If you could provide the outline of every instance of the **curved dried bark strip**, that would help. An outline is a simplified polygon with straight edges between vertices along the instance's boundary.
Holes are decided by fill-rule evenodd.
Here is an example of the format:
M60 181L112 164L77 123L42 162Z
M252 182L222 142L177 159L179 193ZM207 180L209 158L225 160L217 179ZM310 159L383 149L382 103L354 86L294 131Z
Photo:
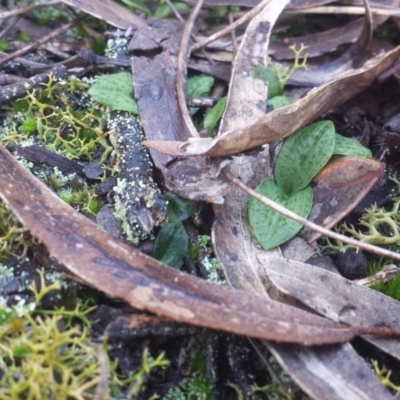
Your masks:
M400 46L384 55L379 55L369 61L361 68L345 73L336 79L310 91L304 98L288 106L278 109L267 114L254 123L244 128L229 131L215 139L207 138L190 140L186 142L154 141L142 142L146 146L166 154L184 157L195 155L200 155L212 157L230 155L253 148L257 146L285 138L300 128L313 120L325 112L343 103L358 94L371 85L375 78L392 65L400 55Z
M0 174L2 181L0 196L26 228L46 246L51 255L64 265L82 280L109 295L123 300L136 308L146 310L165 317L195 325L272 341L300 343L307 345L345 342L357 335L366 333L400 335L400 331L395 332L382 328L365 328L349 327L333 322L299 309L262 297L216 285L168 267L119 241L60 200L52 191L26 170L1 145L0 150Z
M265 115L266 111L266 94L268 89L268 85L264 80L254 77L254 69L258 67L265 67L267 63L266 55L268 50L270 36L272 28L288 1L289 0L282 0L280 1L272 1L250 21L235 58L225 112L222 117L218 136L229 129L239 129L243 128Z

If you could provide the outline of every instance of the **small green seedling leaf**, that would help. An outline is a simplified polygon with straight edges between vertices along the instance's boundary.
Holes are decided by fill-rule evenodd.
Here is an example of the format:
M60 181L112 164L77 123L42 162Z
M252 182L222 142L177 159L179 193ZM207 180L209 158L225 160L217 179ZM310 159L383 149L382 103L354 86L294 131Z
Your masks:
M372 158L372 154L370 150L362 145L356 140L351 138L347 138L341 135L336 133L335 147L334 148L333 154L337 155L350 156L360 156L370 158Z
M203 97L209 95L211 91L212 87L214 83L214 78L210 76L201 75L197 75L187 79L187 89L188 97L190 98ZM198 111L198 108L190 108L190 112L192 115Z
M180 269L183 263L183 259L187 253L188 245L188 238L187 233L183 225L180 221L170 223L160 230L157 236L154 247L154 257L160 261L174 268Z
M214 78L210 76L198 75L199 76L194 76L187 79L187 89L188 97L192 98L201 97L208 95L211 91L212 87L214 83Z
M135 114L139 114L137 102L134 99L133 91L132 74L125 72L115 74L107 74L100 77L90 88L88 92L94 100L103 105L119 111L127 111Z
M154 14L154 17L158 19L163 19L168 17L171 13L171 9L168 4L164 3L158 6ZM190 11L190 7L185 3L181 2L172 2L173 6L178 10L186 11Z
M268 106L273 108L274 110L293 103L293 100L285 96L276 96L268 100L267 103Z
M285 194L292 194L306 187L332 156L335 144L335 129L332 121L322 121L301 129L286 139L278 156L275 167L275 179L276 183Z
M250 226L254 235L263 248L267 251L283 244L295 236L302 228L301 224L292 220L273 210L254 198L251 198L249 203L248 214ZM288 196L277 186L273 180L267 179L262 182L256 189L256 191L301 216L307 218L311 210L313 199L313 189L309 186Z
M254 77L257 78L261 79L268 83L268 99L272 99L272 98L277 96L281 96L283 92L282 88L276 73L273 69L269 68L257 67L254 70Z
M213 130L222 116L223 112L224 112L227 100L226 96L220 99L206 116L204 120L204 128L208 129L208 133L211 134Z
M126 6L132 9L137 9L144 12L145 13L150 16L151 15L151 11L150 10L144 2L145 1L139 0L121 0Z
M183 221L185 220L195 213L197 209L197 205L193 201L179 197L170 192L165 193L165 198L168 202L169 220L171 222Z

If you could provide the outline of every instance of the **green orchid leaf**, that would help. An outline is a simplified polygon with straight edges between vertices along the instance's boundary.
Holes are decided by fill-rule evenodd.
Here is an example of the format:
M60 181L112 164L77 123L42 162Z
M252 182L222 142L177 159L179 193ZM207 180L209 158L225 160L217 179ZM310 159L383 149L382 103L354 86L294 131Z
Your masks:
M254 198L250 198L248 213L250 227L254 235L263 248L267 251L283 244L295 236L302 228L301 224L292 220L273 210ZM262 182L256 189L256 191L301 216L307 218L311 210L313 199L313 189L309 186L290 195L286 195L270 178Z
M272 99L274 97L282 95L283 91L276 73L273 69L269 68L261 67L256 67L254 70L254 77L261 79L268 83L268 99Z
M224 112L227 100L226 96L220 99L206 116L204 120L204 128L208 129L209 135L213 130L222 116L223 112Z
M151 11L150 10L145 3L141 0L122 0L122 4L123 3L128 7L132 9L137 9L144 12L148 15L150 16L151 15Z
M197 75L187 79L187 89L188 97L193 98L206 96L210 94L212 87L214 83L214 78L210 76L202 75Z
M135 114L139 114L138 105L134 98L133 91L132 74L125 72L115 74L107 74L100 77L90 88L88 92L94 100L103 105L119 111L127 111Z
M316 175L326 164L332 155L335 145L335 129L332 121L322 121L301 129L293 134L285 141L279 154L275 166L275 179L276 183L285 194L292 194L306 187Z
M360 156L370 158L372 158L372 154L370 150L362 145L356 140L351 138L347 138L341 135L336 133L335 147L334 148L333 154L337 155L350 156Z
M179 197L170 192L165 193L165 198L168 202L169 220L171 222L184 221L196 212L197 208L196 203L190 200Z
M168 4L164 3L158 6L154 14L154 17L158 19L163 19L169 17L171 13L171 9ZM190 7L185 3L181 2L172 2L173 6L178 10L182 10L188 12L190 11Z
M170 223L160 230L157 236L154 246L154 258L172 267L179 269L182 267L184 257L187 253L188 245L188 236L183 224L179 221Z
M212 87L214 83L214 78L210 76L202 75L198 75L187 78L187 89L188 97L191 98L203 97L209 95L211 91ZM192 115L198 111L198 108L191 107L189 110Z
M272 98L270 98L268 99L267 104L268 106L273 108L274 110L293 103L293 100L285 96L276 96Z

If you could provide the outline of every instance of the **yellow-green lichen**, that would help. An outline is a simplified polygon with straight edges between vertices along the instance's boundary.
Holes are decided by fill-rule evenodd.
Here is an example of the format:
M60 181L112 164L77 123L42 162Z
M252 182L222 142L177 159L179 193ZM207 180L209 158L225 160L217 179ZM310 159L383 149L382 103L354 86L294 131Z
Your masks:
M0 262L11 256L24 256L28 248L32 243L33 239L28 232L18 221L5 204L0 202Z
M84 159L91 160L93 153L101 149L101 162L105 162L112 150L112 146L108 143L103 123L103 108L91 100L87 93L87 84L75 78L58 82L52 74L47 83L42 84L41 88L29 93L13 105L12 116L8 117L3 126L3 131L0 135L0 143L4 145L14 144L19 145L31 139L44 144L50 150L62 154L71 159Z
M141 365L138 370L134 371L128 376L119 376L118 371L118 362L109 360L107 342L95 343L91 337L91 321L86 315L94 309L79 303L74 310L61 309L49 310L40 310L40 303L49 293L61 287L57 282L47 285L44 278L44 272L40 271L40 285L38 290L35 285L30 286L34 294L34 302L28 304L9 307L4 301L0 302L0 396L2 400L26 399L37 400L82 400L95 397L105 399L123 393L126 399L136 399L146 388L148 377L153 371L166 368L169 364L162 352L156 359L150 357L147 347L143 352Z

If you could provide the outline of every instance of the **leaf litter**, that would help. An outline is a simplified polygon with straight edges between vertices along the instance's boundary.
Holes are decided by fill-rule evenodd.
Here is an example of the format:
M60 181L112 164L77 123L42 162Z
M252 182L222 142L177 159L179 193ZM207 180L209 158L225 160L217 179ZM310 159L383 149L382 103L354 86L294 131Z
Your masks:
M153 33L168 32L155 46L161 52L155 55L133 46L133 70L136 95L149 145L177 158L151 151L155 164L162 172L168 186L172 191L185 197L216 203L213 236L214 248L231 286L258 294L262 297L217 287L176 272L116 240L60 202L54 195L19 166L5 150L1 148L3 184L0 195L28 229L44 243L52 255L85 282L114 297L122 299L135 307L177 320L266 340L306 344L337 343L363 333L385 333L389 330L370 327L384 325L399 329L395 320L388 324L385 316L377 317L381 304L391 310L397 307L396 303L366 288L354 288L344 302L339 293L333 293L332 309L320 299L325 293L319 281L323 275L344 293L348 283L344 278L329 275L310 265L284 259L279 250L264 252L254 242L248 228L246 215L248 197L228 182L220 172L229 163L230 173L237 175L250 187L254 187L267 176L272 177L272 165L268 143L284 138L329 110L338 106L367 87L394 62L399 53L398 48L388 52L312 91L303 99L265 115L266 83L252 77L253 67L265 64L269 36L273 25L287 2L272 1L249 25L237 53L224 116L217 139L205 138L186 143L189 129L181 118L174 95L177 54L165 39L174 41L180 24L172 28L174 34L170 36L171 24L152 21ZM314 398L390 398L364 361L359 358L350 345L333 346L329 349L264 343L303 390ZM345 175L341 181L333 172L359 171L360 159L346 160L347 164L329 164L316 180L325 193L342 192L350 186L353 194L339 209L332 207L320 214L321 225L330 226L354 208L378 177L383 167L381 162L364 160L365 170L362 181L355 183L359 175ZM178 159L189 155L220 157L242 152L259 145L265 145L257 154L235 156L231 159L206 158ZM353 328L335 323L284 304L304 305L334 320L357 325ZM397 357L395 339L370 339L373 343ZM16 175L32 202L27 206L19 201L19 193L13 184ZM379 304L377 311L364 310L370 300ZM157 117L151 115L154 100L159 101ZM302 286L298 281L306 281L310 276L317 281ZM294 273L285 271L284 264L300 275L296 281ZM103 12L102 16L111 24L114 17ZM322 208L327 202L323 195L319 199ZM225 3L220 1L205 1L207 5ZM330 2L298 2L300 5ZM359 319L351 318L360 308ZM280 303L272 302L268 297L279 299ZM144 24L138 23L142 29L148 29ZM149 70L153 80L148 81Z

